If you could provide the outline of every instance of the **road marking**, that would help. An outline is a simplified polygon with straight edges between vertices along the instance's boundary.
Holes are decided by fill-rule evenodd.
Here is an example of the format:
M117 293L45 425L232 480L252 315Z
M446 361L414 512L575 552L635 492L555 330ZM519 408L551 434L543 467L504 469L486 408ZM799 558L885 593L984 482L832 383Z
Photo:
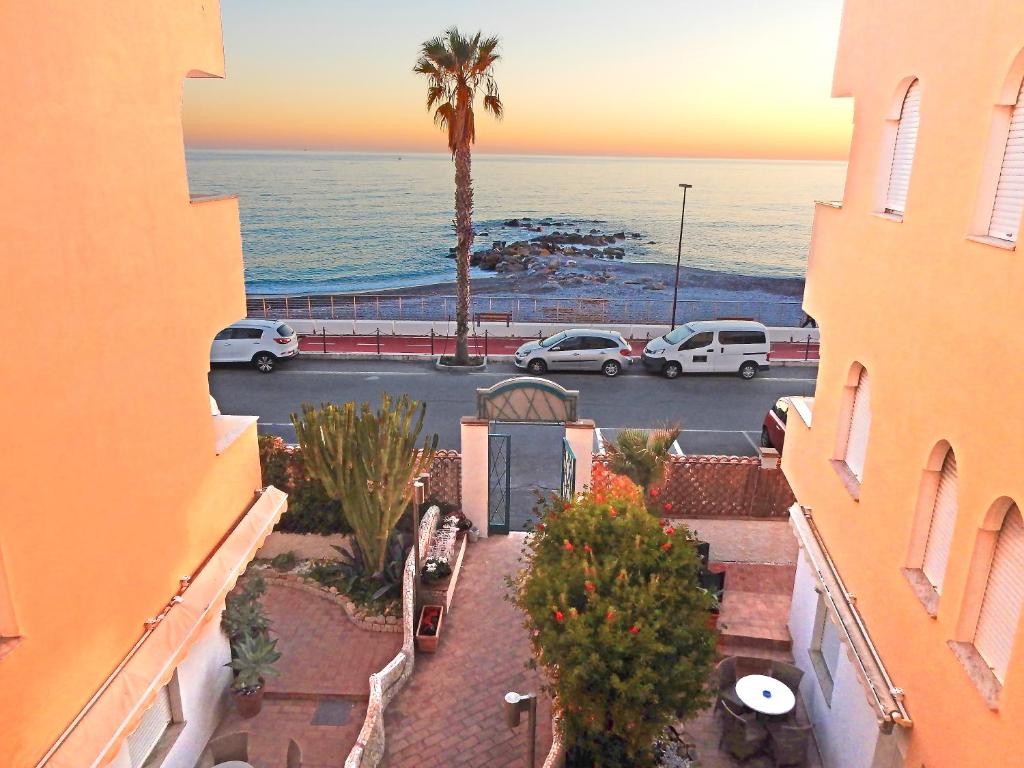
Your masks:
M759 446L755 443L751 437L749 432L743 432L743 433L747 440L754 449L758 450Z

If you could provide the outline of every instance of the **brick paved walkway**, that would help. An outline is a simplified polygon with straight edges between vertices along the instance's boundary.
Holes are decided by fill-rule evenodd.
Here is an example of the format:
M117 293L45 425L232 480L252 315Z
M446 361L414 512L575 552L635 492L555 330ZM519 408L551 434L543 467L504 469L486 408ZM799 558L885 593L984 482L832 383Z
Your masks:
M355 742L364 720L369 692L368 677L391 660L401 647L401 634L369 632L356 627L340 607L313 594L271 583L262 601L272 620L282 657L276 666L281 676L268 678L266 695L261 713L255 718L247 720L239 718L233 707L218 729L217 735L246 731L249 735L248 762L255 768L282 768L285 763L289 741L294 738L302 749L303 768L339 768Z
M271 585L262 601L271 619L282 657L276 666L281 675L268 679L267 694L292 697L329 696L367 699L368 695L368 675L386 665L401 650L402 637L400 633L376 633L360 629L346 615L343 608L313 594L280 585Z
M518 559L524 534L485 538L469 546L454 598L452 612L446 619L437 655L418 654L413 677L385 712L387 747L386 768L427 768L445 766L452 768L518 768L525 765L526 718L514 732L505 725L501 698L510 690L535 693L539 688L539 675L524 666L531 653L520 613L504 599L507 589L503 578L519 569ZM541 700L538 715L538 766L550 747L550 708L547 700Z

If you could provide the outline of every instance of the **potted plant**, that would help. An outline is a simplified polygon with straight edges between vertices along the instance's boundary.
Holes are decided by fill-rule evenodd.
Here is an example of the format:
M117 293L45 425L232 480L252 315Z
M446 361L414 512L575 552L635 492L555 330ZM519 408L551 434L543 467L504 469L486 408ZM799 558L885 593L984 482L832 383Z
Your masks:
M416 631L415 639L418 650L430 653L436 652L438 642L443 622L443 606L439 605L429 604L422 607Z
M427 558L422 568L422 582L428 584L443 580L451 575L452 571L448 558L437 556Z
M227 664L235 673L231 689L233 698L240 716L244 718L251 718L260 713L264 692L265 676L279 674L273 666L281 657L281 653L276 650L277 639L272 640L266 632L243 636L233 647L234 658Z

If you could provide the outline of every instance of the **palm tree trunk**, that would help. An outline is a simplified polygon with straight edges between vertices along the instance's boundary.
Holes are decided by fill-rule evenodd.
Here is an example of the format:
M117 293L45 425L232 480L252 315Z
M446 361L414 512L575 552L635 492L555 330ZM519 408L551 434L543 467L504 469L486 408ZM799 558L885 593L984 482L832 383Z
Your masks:
M471 151L467 141L456 148L455 157L456 212L457 253L456 261L457 285L456 324L456 341L455 360L456 364L468 364L468 346L470 300L469 267L470 253L473 242L472 213L473 193L471 175Z

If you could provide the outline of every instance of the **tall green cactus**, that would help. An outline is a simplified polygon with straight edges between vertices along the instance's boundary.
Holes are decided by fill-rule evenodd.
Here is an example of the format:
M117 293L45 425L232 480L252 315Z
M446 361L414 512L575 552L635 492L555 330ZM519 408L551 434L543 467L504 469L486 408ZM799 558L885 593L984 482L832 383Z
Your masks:
M307 468L322 484L327 494L341 502L343 513L354 530L357 541L368 563L373 564L377 573L383 571L390 535L412 498L415 477L429 469L437 446L437 435L426 437L419 452L415 445L423 426L425 405L404 396L396 400L383 392L380 407L375 413L369 403L321 404L320 409L304 402L301 416L293 413L291 417Z

